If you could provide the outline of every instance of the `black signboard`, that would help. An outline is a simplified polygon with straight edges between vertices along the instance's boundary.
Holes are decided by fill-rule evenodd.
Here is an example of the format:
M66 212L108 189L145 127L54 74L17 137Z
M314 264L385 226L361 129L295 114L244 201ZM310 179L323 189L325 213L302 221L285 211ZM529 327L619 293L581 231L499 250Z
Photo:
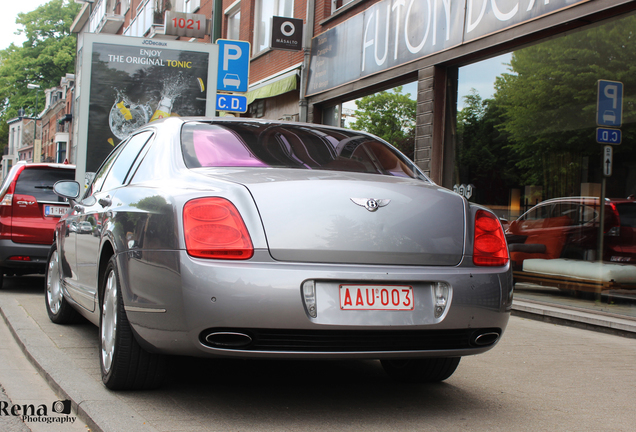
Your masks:
M271 49L290 50L298 51L303 49L302 48L303 19L274 16L272 19L272 30Z

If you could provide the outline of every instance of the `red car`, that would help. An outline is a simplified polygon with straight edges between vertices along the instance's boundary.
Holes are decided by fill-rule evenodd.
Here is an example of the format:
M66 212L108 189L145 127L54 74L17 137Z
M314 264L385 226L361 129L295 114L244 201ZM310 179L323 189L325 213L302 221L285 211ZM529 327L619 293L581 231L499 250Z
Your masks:
M543 201L511 223L506 232L513 268L520 270L525 259L538 258L548 259L567 258L586 260L597 260L599 226L600 222L600 199L593 197L565 197ZM636 263L636 199L605 199L603 261Z
M4 275L18 275L38 273L44 273L49 251L53 241L54 228L60 217L68 211L70 205L53 192L53 185L60 180L73 180L75 176L75 166L66 164L28 164L20 162L12 168L2 184L0 192L0 288Z

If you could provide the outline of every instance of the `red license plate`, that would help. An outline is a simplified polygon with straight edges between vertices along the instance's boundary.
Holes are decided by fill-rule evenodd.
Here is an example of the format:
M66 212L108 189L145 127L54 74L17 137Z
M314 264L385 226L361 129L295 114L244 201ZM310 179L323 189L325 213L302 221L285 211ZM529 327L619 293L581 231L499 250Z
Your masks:
M409 286L397 285L365 285L343 284L340 287L340 306L342 310L396 310L401 311L414 309L413 287Z

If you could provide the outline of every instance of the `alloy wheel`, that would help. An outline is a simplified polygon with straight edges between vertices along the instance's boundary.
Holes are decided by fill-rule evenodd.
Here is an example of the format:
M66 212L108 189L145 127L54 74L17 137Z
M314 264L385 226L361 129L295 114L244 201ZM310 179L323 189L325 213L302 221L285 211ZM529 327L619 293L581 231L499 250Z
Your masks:
M53 251L47 269L46 288L46 292L48 299L49 310L54 314L58 313L62 304L63 297L60 280L59 270L58 255L57 251Z
M118 295L117 290L117 285L115 273L111 270L108 276L105 287L102 310L101 337L101 357L103 369L106 374L110 371L115 353L115 343L117 331L117 299Z

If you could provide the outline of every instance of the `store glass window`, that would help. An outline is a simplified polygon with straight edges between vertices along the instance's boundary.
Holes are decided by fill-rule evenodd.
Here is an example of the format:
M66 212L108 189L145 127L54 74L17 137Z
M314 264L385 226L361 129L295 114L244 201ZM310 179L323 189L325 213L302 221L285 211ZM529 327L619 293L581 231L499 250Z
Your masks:
M229 9L226 13L227 19L227 39L234 40L239 40L240 24L240 3L239 3Z
M394 146L413 161L414 155L417 101L417 82L410 82L403 85L371 94L354 100L343 103L340 112L334 115L340 117L340 126L353 129L366 131L383 139ZM328 124L339 125L335 122Z
M455 191L469 191L468 200L484 205L496 212L506 230L516 285L516 298L535 298L589 308L605 309L636 316L636 232L634 221L636 210L636 60L635 15L623 18L548 40L458 69L456 96L456 132L451 146L455 153L453 180ZM599 95L611 104L599 110ZM612 140L618 133L622 136L621 144Z
M293 7L293 0L256 0L256 15L255 22L253 56L268 48L270 44L271 34L271 20L273 16L292 17L294 12Z
M331 3L331 8L332 14L334 13L344 6L350 3L355 0L332 0Z

